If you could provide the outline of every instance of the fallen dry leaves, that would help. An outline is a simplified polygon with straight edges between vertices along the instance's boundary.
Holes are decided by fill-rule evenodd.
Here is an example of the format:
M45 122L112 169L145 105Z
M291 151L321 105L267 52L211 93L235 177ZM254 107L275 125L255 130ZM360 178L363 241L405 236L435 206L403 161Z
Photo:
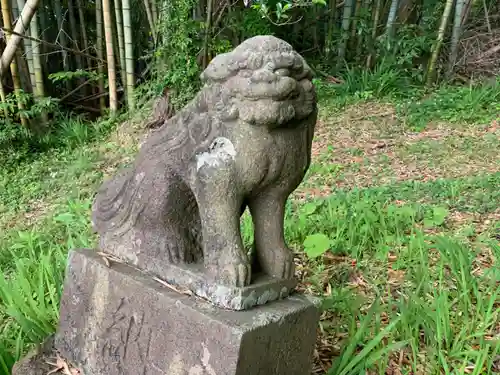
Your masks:
M478 126L463 128L443 123L432 123L422 132L411 132L397 118L393 105L385 103L371 103L355 104L336 116L329 114L326 109L322 111L320 119L317 124L312 150L312 162L317 165L337 165L342 176L326 176L329 172L319 171L310 175L306 183L299 187L293 196L297 199L303 199L307 196L316 197L324 197L331 194L334 188L365 187L369 186L407 180L433 181L439 178L455 178L483 172L489 173L500 171L500 160L494 154L486 158L482 155L470 154L464 150L457 150L458 146L466 148L468 140L481 138L488 134L497 134L500 140L500 127L497 120L485 127ZM408 152L416 143L434 142L436 150L427 150L417 153ZM453 158L448 157L448 151L453 153Z
M53 369L46 374L49 375L59 373L66 375L81 375L81 371L80 370L76 368L71 366L68 362L59 355L58 355L54 358L57 362L52 362L46 361L46 363L52 366L54 366L54 369Z

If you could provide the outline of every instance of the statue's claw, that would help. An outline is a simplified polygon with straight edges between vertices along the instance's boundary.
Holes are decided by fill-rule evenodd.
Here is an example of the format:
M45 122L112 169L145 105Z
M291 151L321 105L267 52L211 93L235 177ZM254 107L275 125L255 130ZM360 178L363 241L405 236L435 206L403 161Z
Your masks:
M229 286L242 288L250 284L251 274L251 265L243 261L238 263L225 265L222 270L219 277L221 283Z

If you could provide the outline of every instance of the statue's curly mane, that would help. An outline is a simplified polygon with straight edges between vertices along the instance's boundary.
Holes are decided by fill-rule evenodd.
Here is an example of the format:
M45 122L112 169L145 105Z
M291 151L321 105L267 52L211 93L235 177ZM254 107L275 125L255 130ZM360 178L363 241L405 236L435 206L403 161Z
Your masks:
M161 162L169 163L169 156L187 150L193 150L195 154L197 149L205 149L210 141L210 133L217 131L221 123L214 117L229 119L228 116L219 116L225 111L217 111L217 107L223 109L228 108L220 102L216 105L213 101L221 97L221 84L212 86L205 86L194 99L173 117L165 121L162 126L152 131L150 135L141 148L133 167L124 171L113 179L103 184L94 203L93 222L94 226L106 231L124 229L128 229L127 222L135 222L140 214L145 208L150 197L146 196L138 196L144 179L155 177L137 174L136 170L142 170L144 164L154 162L161 154ZM193 198L187 209L196 210L196 203ZM182 160L189 159L189 155L185 155Z

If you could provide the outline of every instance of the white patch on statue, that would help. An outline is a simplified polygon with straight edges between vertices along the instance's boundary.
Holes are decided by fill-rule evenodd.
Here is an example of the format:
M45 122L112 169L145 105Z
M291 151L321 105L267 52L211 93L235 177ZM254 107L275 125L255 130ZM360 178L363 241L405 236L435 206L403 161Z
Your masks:
M224 137L217 137L211 144L208 151L197 155L196 158L197 165L196 168L198 172L203 166L213 167L217 167L222 163L235 158L236 154L235 148L232 142L228 139Z
M203 369L201 366L197 365L193 367L192 367L189 371L188 375L203 375L204 370Z
M203 349L203 353L202 362L203 366L208 374L211 375L216 375L216 373L212 366L209 364L211 354L210 353L207 347L204 343L202 343Z

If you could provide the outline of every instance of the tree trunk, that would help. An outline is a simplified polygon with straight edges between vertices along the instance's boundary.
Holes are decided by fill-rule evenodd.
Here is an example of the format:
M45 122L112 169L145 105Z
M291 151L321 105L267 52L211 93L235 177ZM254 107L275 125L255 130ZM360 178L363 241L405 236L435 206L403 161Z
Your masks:
M123 20L123 16L121 4L120 0L114 0L117 34L119 53L119 59L120 73L122 85L126 90L126 83L125 62L125 50L124 41Z
M155 33L157 33L158 12L157 5L157 0L151 0L151 8L152 12L153 22L155 26Z
M0 99L3 104L7 103L6 102L6 98L5 91L3 83L3 82L0 78ZM6 107L4 107L3 110L5 119L8 119L9 117L9 113Z
M395 21L396 19L399 2L399 0L392 0L390 9L387 22L386 28L388 36L392 39L394 37L395 25Z
M344 63L345 57L346 49L349 37L349 33L350 19L352 14L354 2L357 0L345 0L343 12L342 23L342 32L341 41L339 44L337 65L336 68L338 71L343 61Z
M454 21L452 34L451 41L451 47L449 64L447 72L447 78L450 78L453 72L457 57L458 53L458 44L460 39L462 28L461 26L463 10L464 10L465 0L457 0L455 8Z
M333 50L334 43L333 38L336 23L337 5L337 0L329 0L329 16L326 36L325 47L325 55L328 60Z
M372 30L371 35L371 39L369 43L369 46L370 52L367 58L366 65L369 70L372 67L373 53L374 55L373 46L377 36L378 26L379 21L382 7L382 0L377 0L376 3L374 11L373 22Z
M20 79L20 86L25 92L29 93L33 92L33 89L30 77L30 68L28 64L28 58L27 53L32 51L28 51L26 44L26 40L22 40L24 41L18 46L15 57L16 63L18 67L18 71ZM18 22L22 22L22 20L19 16L19 9L23 10L19 5L18 1L14 0L11 0L12 13L14 21L14 23ZM27 35L29 31L28 28L26 31ZM22 56L26 53L26 57Z
M80 32L82 39L83 44L83 48L86 53L89 53L88 49L89 45L87 33L85 25L86 25L85 20L82 4L81 0L76 0L76 6L78 10L78 15L80 27ZM90 58L87 58L87 66L89 69L92 65L92 62Z
M125 55L127 84L126 86L127 102L130 111L135 107L134 96L134 62L132 38L132 30L130 13L130 0L122 0L123 20L124 33Z
M77 29L77 25L73 0L68 0L68 8L70 23L71 36L73 40L73 44L74 48L78 51L80 51L78 40L79 38ZM82 57L80 55L76 55L75 57L76 65L77 69L83 69Z
M311 11L313 20L312 19L311 31L313 39L313 47L315 51L321 52L320 50L318 26L319 10L317 5L313 4L312 7Z
M103 41L103 21L102 4L102 0L96 0L96 51L97 57L101 60L97 64L99 76L99 80L98 84L99 88L99 94L101 94L99 101L101 113L103 115L106 109L105 99L102 95L104 92L104 69L102 60L104 60Z
M12 57L10 63L10 68L13 81L15 95L16 95L18 107L20 112L24 110L24 106L20 97L21 87L15 55L16 55L17 47L13 52ZM12 30L11 13L10 5L8 0L1 0L2 14L4 27L8 29L8 30ZM23 126L27 126L28 122L23 114L19 113L20 120ZM6 35L7 47L12 37L8 32ZM17 24L23 24L21 22Z
M88 55L89 51L89 45L87 33L86 28L86 24L83 9L81 0L76 0L75 4L77 8L80 28L80 32L82 40L83 45L83 49ZM87 69L91 70L92 66L92 61L90 57L86 57L86 66L82 61L83 68L87 68ZM87 93L91 92L91 87L87 86L85 92Z
M356 41L357 41L356 35L357 33L357 26L358 24L359 14L361 10L362 4L361 0L355 0L354 12L354 16L351 25L350 47L351 50L354 50Z
M25 28L31 21L36 11L38 4L38 0L28 0L25 6L22 11L21 16L24 22L18 22L13 30L16 34L11 35L8 39L8 41L0 59L0 76L3 76L12 60L19 44L22 39L21 35L25 33Z
M68 47L68 45L65 31L64 30L64 20L62 12L61 4L61 0L53 0L53 4L56 17L58 30L58 39L60 43L63 47ZM62 50L63 66L64 71L67 72L70 70L67 50ZM68 91L72 88L69 80L65 80L65 84Z
M156 37L155 26L149 2L149 0L144 0L144 3L147 17L153 39L155 44L156 44Z
M50 1L46 0L40 0L40 3L37 12L39 16L39 38L42 40L49 40L46 36L46 32L49 28L48 14L51 9ZM42 44L40 47L40 52L41 56L45 56L45 61L47 61L47 55L48 50L47 46ZM46 8L48 5L48 9Z
M39 43L33 43L33 61L35 81L35 97L41 98L45 96L44 85L44 78L41 61L41 49ZM30 32L33 37L38 37L40 32L38 22L36 15L35 15L32 20L30 24Z
M30 80L33 92L34 94L36 91L36 81L34 64L33 49L32 41L29 39L24 39L24 43L26 50L26 58L30 76ZM18 8L22 11L25 5L25 0L17 0ZM25 25L26 31L26 35L30 36L31 34L30 29L27 28L27 25ZM30 24L30 28L35 20L36 16L35 14ZM18 22L24 22L21 17Z
M436 64L444 37L450 14L453 6L454 0L447 0L443 13L437 37L433 47L432 54L430 59L426 76L426 85L430 85L433 81L435 72L435 68Z
M110 4L110 0L103 0L102 3L103 17L105 34L106 48L107 61L108 73L109 95L109 101L110 111L112 115L116 114L118 107L117 95L116 82L116 77L115 62L113 40L113 28Z
M213 0L208 0L207 5L206 23L204 40L203 53L203 69L204 69L208 66L209 60L209 53L210 47L209 47L211 36L212 21L213 5Z

